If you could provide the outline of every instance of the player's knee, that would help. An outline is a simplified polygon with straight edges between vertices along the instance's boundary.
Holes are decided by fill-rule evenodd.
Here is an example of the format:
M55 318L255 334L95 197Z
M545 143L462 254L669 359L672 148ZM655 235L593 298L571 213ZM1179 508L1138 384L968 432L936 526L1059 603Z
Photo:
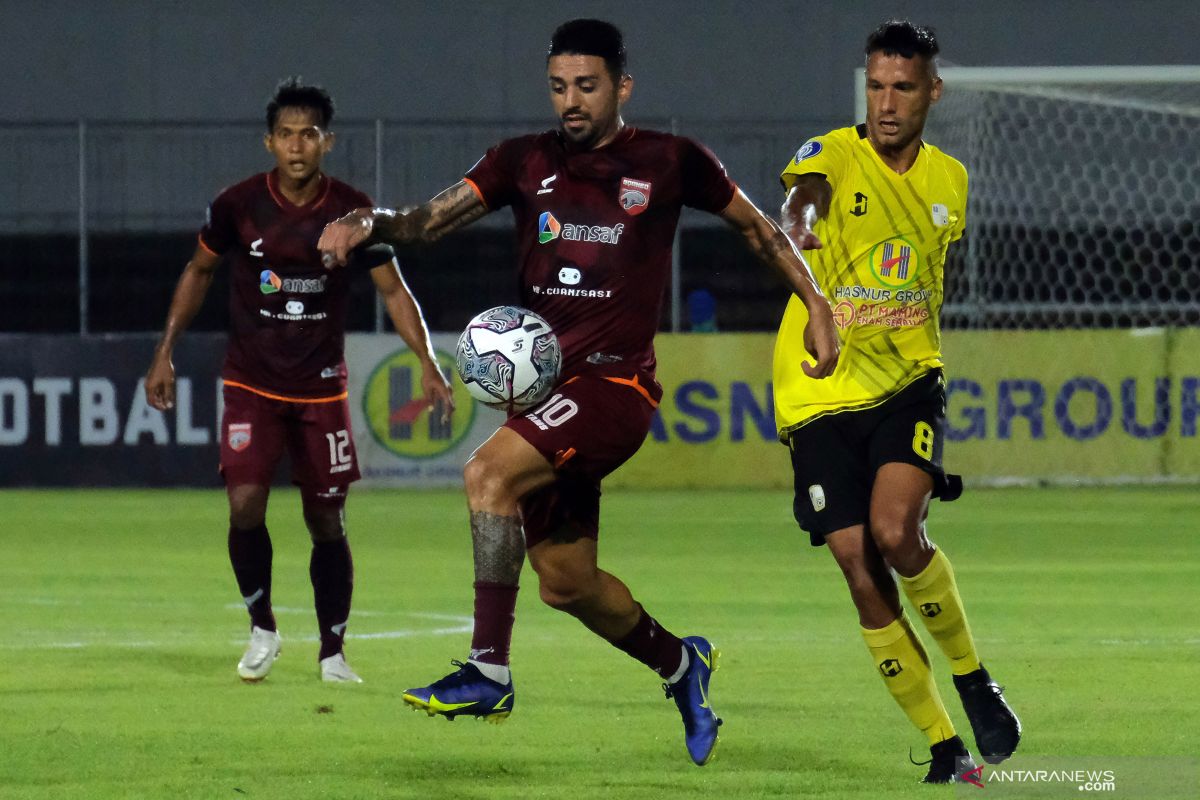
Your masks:
M569 585L552 583L542 580L539 585L539 594L543 603L550 607L560 611L570 612L580 600L582 596Z
M886 520L872 521L871 534L882 556L887 563L902 574L910 574L911 564L927 559L926 550L931 550L923 533L923 525L903 520Z
M464 484L469 501L473 508L489 505L509 495L510 483L509 476L503 466L494 459L476 453L470 458L464 467Z
M539 594L542 601L552 608L570 613L590 596L592 587L587 575L569 567L544 565L534 565L539 577Z
M230 512L230 523L232 527L241 530L252 530L264 524L267 505L267 498L268 494L266 487L248 486L238 486L233 488L228 492Z
M539 594L543 603L554 609L568 613L572 613L583 605L589 599L590 593L586 585L573 584L568 581L556 581L552 582L542 579L539 585Z
M344 536L343 514L341 508L304 508L304 515L305 523L313 543L335 541Z

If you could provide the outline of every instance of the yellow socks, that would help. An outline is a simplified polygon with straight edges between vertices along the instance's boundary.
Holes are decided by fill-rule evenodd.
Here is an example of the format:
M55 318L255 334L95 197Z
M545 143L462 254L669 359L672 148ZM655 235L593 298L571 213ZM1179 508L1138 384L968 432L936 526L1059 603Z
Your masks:
M926 652L919 639L909 624L904 614L883 629L860 629L877 668L889 691L912 722L926 734L931 745L954 736L955 732L935 686Z
M981 668L950 563L939 548L925 569L911 578L899 576L905 593L922 618L924 625L950 661L953 674L963 675Z

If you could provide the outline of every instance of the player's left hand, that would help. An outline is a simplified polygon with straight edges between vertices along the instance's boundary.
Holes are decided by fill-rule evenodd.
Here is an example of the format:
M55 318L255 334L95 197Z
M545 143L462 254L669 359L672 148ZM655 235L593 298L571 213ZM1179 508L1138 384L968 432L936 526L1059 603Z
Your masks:
M352 249L368 239L373 229L373 211L368 208L359 208L326 225L316 246L322 254L322 263L328 269L338 266L345 266L349 253Z
M160 411L166 411L174 407L176 391L175 371L170 356L156 352L144 381L144 388L148 403L154 408Z
M429 405L430 413L440 413L442 422L448 422L455 407L452 390L450 384L437 366L431 363L423 366L421 381L424 396Z
M840 353L840 339L828 303L822 298L809 309L809 319L804 332L805 349L816 358L815 364L805 361L800 365L805 374L814 379L822 379L832 374L837 365Z

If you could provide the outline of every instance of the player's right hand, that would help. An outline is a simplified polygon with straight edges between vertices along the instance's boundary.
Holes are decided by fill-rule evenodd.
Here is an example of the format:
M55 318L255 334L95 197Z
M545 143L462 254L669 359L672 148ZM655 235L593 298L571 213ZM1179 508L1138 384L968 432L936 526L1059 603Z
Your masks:
M165 411L174 407L175 401L175 372L169 356L160 357L156 355L143 382L148 402L154 408L161 411Z
M798 248L803 251L821 249L823 244L817 235L810 229L798 229L793 231L789 234Z
M368 239L372 232L374 217L372 209L366 208L359 208L326 225L318 242L317 246L322 255L322 263L327 269L346 265L349 253L352 249Z
M436 365L431 362L423 366L421 383L424 396L431 412L440 415L442 423L448 423L455 408L452 388L449 382Z
M805 349L816 358L815 363L802 362L801 367L804 373L811 378L822 379L833 373L839 360L841 344L831 310L823 298L808 308L809 316L804 333Z

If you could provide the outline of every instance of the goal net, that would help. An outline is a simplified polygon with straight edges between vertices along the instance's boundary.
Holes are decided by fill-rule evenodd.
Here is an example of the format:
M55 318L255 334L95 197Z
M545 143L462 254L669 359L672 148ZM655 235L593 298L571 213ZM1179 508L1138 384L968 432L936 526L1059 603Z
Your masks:
M1200 67L944 68L945 93L929 117L925 138L967 165L970 178L968 236L947 271L944 328L1120 328L1200 325ZM855 72L859 120L866 118L863 70Z

